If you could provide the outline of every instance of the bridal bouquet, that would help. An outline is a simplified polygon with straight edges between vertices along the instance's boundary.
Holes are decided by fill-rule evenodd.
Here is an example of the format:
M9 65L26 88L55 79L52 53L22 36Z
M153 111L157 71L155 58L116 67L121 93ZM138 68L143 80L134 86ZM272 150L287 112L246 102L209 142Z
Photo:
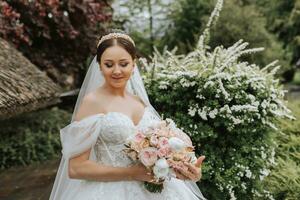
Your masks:
M127 147L124 151L132 160L140 162L146 167L151 170L155 178L153 182L145 182L144 184L147 190L151 192L161 192L163 188L163 184L164 180L169 179L176 176L174 169L176 166L181 165L185 162L195 163L197 159L195 155L194 148L190 139L181 129L177 128L173 120L168 118L150 126L145 130L137 130L137 132L134 136L129 138L125 146Z

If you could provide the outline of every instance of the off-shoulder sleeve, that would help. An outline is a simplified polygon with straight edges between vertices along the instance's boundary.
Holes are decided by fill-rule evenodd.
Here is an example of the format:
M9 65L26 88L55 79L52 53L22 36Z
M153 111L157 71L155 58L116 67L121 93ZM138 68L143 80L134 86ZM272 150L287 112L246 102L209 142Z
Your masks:
M101 129L102 125L101 124L103 116L103 115L98 114L100 115L93 115L89 117L87 117L79 121L74 121L66 126L60 130L60 136L62 147L62 151L63 156L65 159L69 159L78 155L84 152L90 148L96 143L98 135L100 134Z

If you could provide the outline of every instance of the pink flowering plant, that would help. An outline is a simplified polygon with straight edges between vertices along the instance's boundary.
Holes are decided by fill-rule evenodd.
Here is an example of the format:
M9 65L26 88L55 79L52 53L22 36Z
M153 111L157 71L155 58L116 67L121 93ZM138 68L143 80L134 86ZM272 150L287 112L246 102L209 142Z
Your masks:
M174 122L169 118L158 122L149 127L145 130L137 130L137 132L134 136L129 138L124 150L130 158L134 161L140 162L153 173L154 177L154 182L145 182L145 187L151 192L161 192L163 188L163 183L167 178L168 180L172 177L176 177L176 173L174 171L175 167L184 166L183 162L189 162L194 164L197 159L195 155L194 148L190 139L182 130L176 127Z

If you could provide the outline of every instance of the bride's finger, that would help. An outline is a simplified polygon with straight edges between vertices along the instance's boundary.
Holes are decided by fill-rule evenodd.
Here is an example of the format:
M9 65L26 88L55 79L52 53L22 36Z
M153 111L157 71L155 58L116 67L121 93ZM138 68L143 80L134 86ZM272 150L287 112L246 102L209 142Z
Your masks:
M182 174L177 170L176 169L174 170L176 173L176 178L184 180L188 179L188 177L187 177Z
M189 169L192 173L196 174L201 173L199 171L201 170L201 166L199 167L197 167L194 165L193 164L184 162L184 165L188 167L188 171Z
M178 179L185 180L189 179L188 178L180 174L177 174L176 177Z
M200 167L201 166L203 161L205 158L205 156L200 156L197 160L195 165L196 167Z
M201 179L202 175L202 170L200 165L200 167L196 167L196 166L192 164L188 164L188 167L191 172L192 172L194 177L193 180L197 181Z
M178 167L178 171L183 175L189 179L193 179L194 178L194 174L189 172L189 171L184 169L180 167L179 169Z

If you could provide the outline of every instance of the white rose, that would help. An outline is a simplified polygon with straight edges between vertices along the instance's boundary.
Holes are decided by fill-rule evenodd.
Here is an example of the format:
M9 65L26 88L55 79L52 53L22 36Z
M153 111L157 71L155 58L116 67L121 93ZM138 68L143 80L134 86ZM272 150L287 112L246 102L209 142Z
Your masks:
M186 145L183 140L180 139L176 137L172 137L170 138L169 138L168 142L170 146L170 148L174 151L181 151L184 147L185 149Z
M160 159L155 162L155 166L153 168L153 172L157 178L166 178L169 173L169 166L165 158L162 158Z

